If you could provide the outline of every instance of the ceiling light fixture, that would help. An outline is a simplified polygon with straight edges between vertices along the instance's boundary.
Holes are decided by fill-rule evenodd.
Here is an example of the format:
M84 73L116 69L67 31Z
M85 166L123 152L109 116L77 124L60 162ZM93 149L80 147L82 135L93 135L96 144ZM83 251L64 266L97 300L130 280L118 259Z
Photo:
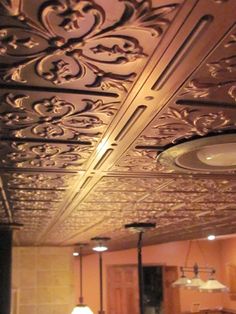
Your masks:
M107 251L108 249L108 248L105 244L106 242L110 240L110 238L108 237L95 237L91 239L91 240L95 242L95 247L94 245L93 250L97 252L99 255L99 269L100 287L100 309L98 313L99 314L105 314L105 312L103 306L103 252Z
M231 172L236 170L236 134L223 134L215 136L210 136L184 142L184 143L175 145L165 150L160 154L158 156L158 160L162 165L181 171L187 171L210 172L215 173L226 172Z
M154 229L156 225L155 223L132 223L130 224L126 224L125 227L126 229L130 229L135 231L138 232L137 252L138 258L138 269L139 289L139 300L140 314L144 314L144 302L143 298L144 294L143 287L143 276L142 257L142 245L143 235L145 231L152 229Z
M212 267L200 267L196 262L193 267L188 267L187 264L191 249L192 241L190 241L185 261L185 266L181 266L180 269L181 273L182 273L181 277L176 280L176 281L172 283L172 287L183 287L187 289L198 290L202 292L227 292L228 288L215 279L214 276L216 272L214 268ZM199 273L206 273L210 275L210 277L206 282L202 280L199 276ZM185 275L186 272L193 272L194 276L192 279L187 278ZM199 245L199 244L198 240L197 243L202 254L204 258L204 256Z
M180 269L182 275L173 283L172 282L172 287L178 287L185 286L190 283L191 283L191 279L190 279L187 277L186 276L184 270L183 266L182 268L181 266Z
M83 261L82 251L83 247L87 245L88 244L78 244L79 250L79 254L78 252L74 252L74 253L78 253L80 258L80 292L79 303L73 310L71 314L93 314L93 313L90 308L86 305L84 304L83 293L83 268L82 259Z
M213 268L210 274L210 278L201 286L200 286L199 290L202 292L228 292L229 290L230 289L226 286L222 284L217 280L214 277L215 271Z
M216 239L216 236L212 234L210 235L208 235L207 239L210 241L212 241Z

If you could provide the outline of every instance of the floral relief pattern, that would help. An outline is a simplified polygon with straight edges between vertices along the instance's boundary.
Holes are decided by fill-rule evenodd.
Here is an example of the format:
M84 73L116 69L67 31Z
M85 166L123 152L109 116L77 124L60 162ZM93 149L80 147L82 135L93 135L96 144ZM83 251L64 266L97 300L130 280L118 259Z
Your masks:
M117 106L119 102L104 103L101 99L96 100L82 99L81 103L78 110L77 106L56 96L34 102L30 107L26 105L25 101L30 97L22 94L15 95L11 93L4 95L1 102L11 108L1 113L0 120L3 124L5 129L9 130L17 137L26 137L28 133L31 136L50 139L58 139L65 138L69 140L77 140L82 139L85 137L95 137L102 133L107 125L109 117L113 116L117 110Z
M119 65L132 63L147 56L135 35L130 36L130 32L146 32L151 36L160 37L170 22L170 15L180 7L178 3L168 4L153 8L151 0L119 0L119 5L123 6L121 17L108 26L105 8L95 1L63 0L45 2L37 9L38 20L34 21L29 14L23 10L22 0L14 1L1 0L0 5L5 14L12 21L16 23L14 27L11 22L8 26L0 27L0 56L7 56L16 60L10 64L0 64L0 77L7 82L13 81L23 83L27 82L24 70L33 65L38 76L55 85L59 85L79 80L89 73L93 75L93 79L85 87L108 89L112 88L122 91L127 91L127 87L134 79L137 73L131 72L124 74L119 73ZM116 70L107 71L108 65Z
M91 149L85 146L66 144L68 145L50 144L41 144L19 143L14 142L10 144L10 149L11 151L7 153L5 158L2 159L2 164L7 166L13 163L17 167L22 168L26 167L35 168L77 168L82 166L86 162L89 157L91 153Z
M170 143L175 144L183 139L187 139L196 136L202 136L206 135L211 132L221 132L225 130L231 129L235 127L236 123L232 121L230 116L228 116L222 111L211 112L207 113L203 113L198 109L191 109L187 107L179 108L173 107L169 107L166 112L161 115L156 122L152 127L153 135L142 135L142 144L146 141L150 141L154 140L156 144L162 144L162 142Z
M69 182L74 177L70 175L48 174L40 174L14 173L10 175L7 175L6 179L8 188L12 188L14 189L16 187L20 188L47 189L67 189L69 186Z
M236 55L231 51L227 52L230 48L236 44L236 34L231 34L229 38L224 45L225 53L227 56L216 61L210 62L206 64L207 70L210 76L209 78L196 78L192 79L184 89L184 92L182 92L181 96L187 96L189 95L195 98L204 98L208 97L219 90L227 89L225 90L232 101L236 103L236 81L235 77L236 69Z

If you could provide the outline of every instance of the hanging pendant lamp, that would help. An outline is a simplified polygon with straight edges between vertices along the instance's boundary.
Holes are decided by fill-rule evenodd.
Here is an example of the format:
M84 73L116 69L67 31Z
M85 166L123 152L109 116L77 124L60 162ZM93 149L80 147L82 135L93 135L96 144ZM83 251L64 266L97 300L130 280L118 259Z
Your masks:
M215 269L213 269L210 275L210 277L204 284L199 287L199 290L202 292L227 292L229 291L228 287L224 285L217 280L216 280L214 276L215 276Z
M84 305L83 292L83 280L82 276L83 272L83 268L82 259L83 259L82 252L82 248L87 244L79 244L79 248L80 248L79 252L80 264L80 292L79 303L73 310L71 314L93 314L93 313L89 307L85 304Z
M176 281L172 283L172 287L185 287L186 285L191 283L191 279L189 279L185 274L183 266L182 268L181 266L180 270L182 274L181 277L179 277Z
M103 252L107 251L108 249L108 248L105 243L111 239L107 237L97 237L90 239L95 242L95 244L93 248L93 250L99 254L99 265L100 291L100 309L98 313L99 314L105 314L105 312L103 306Z

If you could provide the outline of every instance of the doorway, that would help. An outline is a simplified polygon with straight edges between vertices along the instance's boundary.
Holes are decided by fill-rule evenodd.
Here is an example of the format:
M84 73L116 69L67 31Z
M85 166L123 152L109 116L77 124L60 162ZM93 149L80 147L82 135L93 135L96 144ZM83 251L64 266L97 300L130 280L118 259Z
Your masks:
M178 272L177 267L172 266L144 265L143 269L144 281L144 292L145 314L180 314L180 301L179 290L171 288L171 283L178 278ZM139 304L138 281L137 265L118 265L108 267L107 272L107 286L108 308L108 314L139 314Z

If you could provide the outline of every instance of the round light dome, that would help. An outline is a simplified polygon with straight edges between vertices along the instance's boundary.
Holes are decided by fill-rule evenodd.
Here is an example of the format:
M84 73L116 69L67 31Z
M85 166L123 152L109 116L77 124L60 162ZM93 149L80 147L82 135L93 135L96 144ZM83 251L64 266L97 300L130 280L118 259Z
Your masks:
M225 143L227 144L221 143L223 144L219 144L208 146L206 146L197 151L197 156L200 161L205 164L211 166L226 167L236 166L236 143Z
M236 171L236 134L227 134L201 138L176 145L168 149L161 153L158 157L158 161L163 165L169 168L172 168L176 170L183 171L215 173Z

